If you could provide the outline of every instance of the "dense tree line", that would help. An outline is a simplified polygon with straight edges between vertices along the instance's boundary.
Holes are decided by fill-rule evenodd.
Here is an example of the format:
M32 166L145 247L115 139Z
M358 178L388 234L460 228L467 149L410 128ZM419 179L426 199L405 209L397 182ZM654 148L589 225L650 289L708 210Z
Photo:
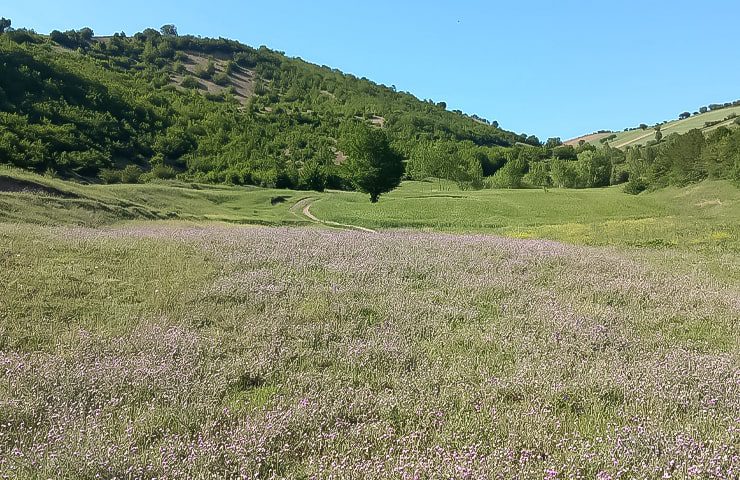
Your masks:
M629 148L626 153L628 180L625 190L631 193L638 193L647 189L661 188L669 185L683 186L706 179L725 179L740 181L740 129L734 128L720 127L705 136L698 128L681 135L672 134L658 143L654 142L646 146Z

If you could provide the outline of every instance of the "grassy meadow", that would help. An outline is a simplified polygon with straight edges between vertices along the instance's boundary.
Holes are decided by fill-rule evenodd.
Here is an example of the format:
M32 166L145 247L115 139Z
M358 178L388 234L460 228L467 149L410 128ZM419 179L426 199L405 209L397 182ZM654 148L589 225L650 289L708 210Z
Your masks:
M445 183L406 183L373 206L362 194L303 192L168 183L149 185L85 186L3 169L5 190L0 201L0 478L216 479L225 478L540 478L626 479L631 478L737 478L740 473L740 357L739 198L737 187L725 182L708 182L630 197L617 189L461 191ZM376 234L328 227L303 215L305 206L318 219L373 228Z

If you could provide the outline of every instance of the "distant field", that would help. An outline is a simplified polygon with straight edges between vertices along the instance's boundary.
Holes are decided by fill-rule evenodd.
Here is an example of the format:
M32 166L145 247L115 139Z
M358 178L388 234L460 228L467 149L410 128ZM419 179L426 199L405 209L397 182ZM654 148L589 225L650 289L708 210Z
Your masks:
M0 169L0 222L6 221L55 225L70 224L93 226L105 225L127 220L173 219L199 221L220 221L236 223L292 224L309 222L289 212L289 207L309 194L295 191L166 182L159 184L131 185L82 185L48 178L14 169ZM18 193L3 191L3 177L20 182L22 191ZM58 190L45 193L38 191L46 187ZM29 182L24 188L23 182Z
M338 222L374 228L413 228L445 231L494 233L521 238L548 238L574 243L594 245L654 245L712 248L740 248L740 190L727 182L707 182L683 189L672 188L636 196L624 194L619 187L577 190L555 189L545 190L500 190L460 191L450 183L440 190L437 183L406 182L399 189L384 197L378 205L370 205L363 195L355 193L336 193L324 196L312 206L311 211L319 217Z
M669 188L636 196L624 194L619 187L600 189L548 189L461 191L453 182L405 182L375 205L369 202L366 195L352 192L315 192L189 184L177 182L137 185L81 185L47 178L13 169L0 169L0 221L58 225L100 226L135 220L215 221L232 223L276 225L307 225L315 223L302 211L308 205L312 214L323 220L375 229L417 229L456 232L490 233L521 238L546 238L584 245L660 246L699 249L740 249L740 189L727 182L705 182L681 189ZM13 193L2 190L2 177L31 183L31 191ZM57 189L57 194L33 191L33 185Z
M575 138L562 142L567 145L577 146L581 140L588 143L592 143L610 135L610 133L595 133L591 134L585 135Z
M710 122L724 120L728 115L735 114L740 116L740 106L721 109L694 116L684 120L677 120L671 121L661 126L664 137L673 133L685 133L693 129L697 128L702 130L706 133L722 126L732 126L734 120L730 120L714 126L706 128L704 126L706 122ZM617 148L623 148L627 146L644 145L649 141L654 139L655 132L652 126L645 130L638 129L625 132L613 132L618 136L609 142L610 145ZM589 143L596 145L601 145L599 140L611 134L596 134L574 139L565 143L575 145L580 138L582 138Z

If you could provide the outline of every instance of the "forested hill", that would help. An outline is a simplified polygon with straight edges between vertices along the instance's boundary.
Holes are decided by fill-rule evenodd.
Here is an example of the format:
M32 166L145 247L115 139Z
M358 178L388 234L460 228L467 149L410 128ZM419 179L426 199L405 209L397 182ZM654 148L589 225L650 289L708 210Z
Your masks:
M149 29L131 36L95 37L91 29L39 35L31 31L7 29L0 37L0 162L67 177L112 182L179 176L190 180L312 189L348 187L342 176L343 152L337 142L344 127L362 122L372 128L383 128L395 150L407 159L417 144L429 141L459 159L447 175L463 181L491 173L505 161L507 149L518 143L540 144L536 137L516 134L500 129L497 123L447 110L445 104L419 100L412 95L323 66L314 65L263 47L256 49L231 40L178 36L175 26L164 26L159 30Z

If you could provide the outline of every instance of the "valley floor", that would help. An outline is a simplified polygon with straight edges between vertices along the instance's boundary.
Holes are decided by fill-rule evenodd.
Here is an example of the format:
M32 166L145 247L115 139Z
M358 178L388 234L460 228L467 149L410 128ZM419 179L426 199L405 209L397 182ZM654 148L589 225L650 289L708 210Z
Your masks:
M14 179L27 181L25 191L0 194L0 478L600 478L737 478L740 473L740 333L740 290L737 230L738 196L729 184L717 183L632 197L612 189L596 191L459 192L443 185L407 184L372 207L360 194L274 191L198 186L80 186L14 173ZM321 220L379 229L375 232L329 228ZM280 226L238 226L251 217ZM34 191L32 182L67 193Z

